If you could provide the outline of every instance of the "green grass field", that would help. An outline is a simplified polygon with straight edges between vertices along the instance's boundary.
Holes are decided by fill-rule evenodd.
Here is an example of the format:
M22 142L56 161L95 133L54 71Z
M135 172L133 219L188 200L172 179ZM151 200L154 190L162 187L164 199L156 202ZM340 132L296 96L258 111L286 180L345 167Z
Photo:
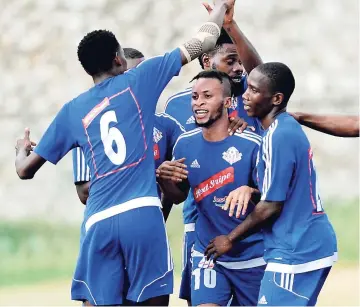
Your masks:
M70 279L72 275L76 262L78 250L80 226L58 225L49 225L39 221L26 222L28 223L12 222L0 222L0 288L32 284L39 282ZM335 202L327 203L326 209L337 234L339 249L339 265L349 267L358 265L359 252L359 205L358 200L345 203ZM183 228L181 214L181 206L173 209L167 224L177 275L181 268L181 252Z

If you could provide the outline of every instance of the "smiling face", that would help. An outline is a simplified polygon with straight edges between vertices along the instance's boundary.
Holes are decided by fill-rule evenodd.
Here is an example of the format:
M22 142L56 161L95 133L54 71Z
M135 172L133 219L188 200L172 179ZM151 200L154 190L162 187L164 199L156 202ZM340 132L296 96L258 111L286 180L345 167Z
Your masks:
M226 108L231 105L231 97L226 97L225 92L224 84L217 79L213 78L199 78L195 83L192 90L192 108L196 123L198 126L207 128L211 126L215 122L221 118L225 116L227 119L227 113Z

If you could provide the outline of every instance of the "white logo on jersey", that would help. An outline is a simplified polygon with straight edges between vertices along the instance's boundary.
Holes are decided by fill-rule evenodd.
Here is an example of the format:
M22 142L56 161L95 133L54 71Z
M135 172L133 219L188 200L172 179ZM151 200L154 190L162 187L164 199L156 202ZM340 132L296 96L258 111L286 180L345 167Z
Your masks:
M193 168L200 168L200 164L198 162L196 158L191 164L190 167Z
M208 269L212 269L214 266L213 260L212 259L208 260L207 261L205 257L204 256L200 262L199 262L198 266L199 268Z
M154 127L153 130L153 140L156 144L157 143L161 140L162 136L162 132L158 130L158 129Z
M191 116L186 122L186 124L194 124L195 123L195 119L194 116Z
M264 295L260 298L260 299L258 303L261 304L267 305L265 304L267 304L267 301Z
M237 97L234 97L232 100L230 108L234 110L236 110L238 105Z
M225 152L223 152L223 156L222 154L223 159L229 163L231 165L232 165L237 162L241 160L242 156L242 152L241 154L235 147L231 147Z

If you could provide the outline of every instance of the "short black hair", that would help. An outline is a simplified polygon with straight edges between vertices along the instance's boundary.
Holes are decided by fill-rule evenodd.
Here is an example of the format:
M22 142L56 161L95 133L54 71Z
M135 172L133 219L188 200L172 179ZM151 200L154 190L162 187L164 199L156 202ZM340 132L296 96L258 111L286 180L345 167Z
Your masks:
M143 53L136 49L132 48L123 48L124 54L126 59L140 59L146 57L143 54Z
M202 71L195 76L190 82L201 79L217 79L222 84L224 84L224 95L227 97L233 97L234 95L234 83L230 76L227 74L223 72L216 70L209 70L207 71Z
M215 48L210 51L205 53L209 55L209 56L213 56L214 55L222 48L223 44L233 44L233 41L225 30L226 29L222 28L221 31L220 35L216 43ZM204 65L202 59L203 54L201 54L198 58L199 63L202 69L204 69Z
M295 79L292 72L289 67L282 63L278 62L268 62L270 63L265 63L258 66L255 69L268 78L270 86L270 90L273 94L277 93L283 93L284 97L283 103L287 104L295 88Z
M112 67L114 58L116 57L116 53L120 50L120 45L113 33L107 30L96 30L86 34L79 44L77 52L79 60L84 69L88 74L92 76L105 72L109 71Z

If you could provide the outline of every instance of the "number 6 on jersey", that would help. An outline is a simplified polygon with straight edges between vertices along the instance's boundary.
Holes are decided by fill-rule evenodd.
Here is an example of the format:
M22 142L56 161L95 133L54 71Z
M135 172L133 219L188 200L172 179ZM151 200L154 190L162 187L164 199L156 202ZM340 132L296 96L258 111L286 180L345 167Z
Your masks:
M116 165L120 165L125 162L126 154L126 145L125 140L121 132L116 127L112 127L109 129L111 121L112 122L118 123L115 111L112 110L107 112L102 115L100 121L100 125L101 139L103 143L105 153L112 163ZM113 146L114 141L117 148L117 152L114 151Z

